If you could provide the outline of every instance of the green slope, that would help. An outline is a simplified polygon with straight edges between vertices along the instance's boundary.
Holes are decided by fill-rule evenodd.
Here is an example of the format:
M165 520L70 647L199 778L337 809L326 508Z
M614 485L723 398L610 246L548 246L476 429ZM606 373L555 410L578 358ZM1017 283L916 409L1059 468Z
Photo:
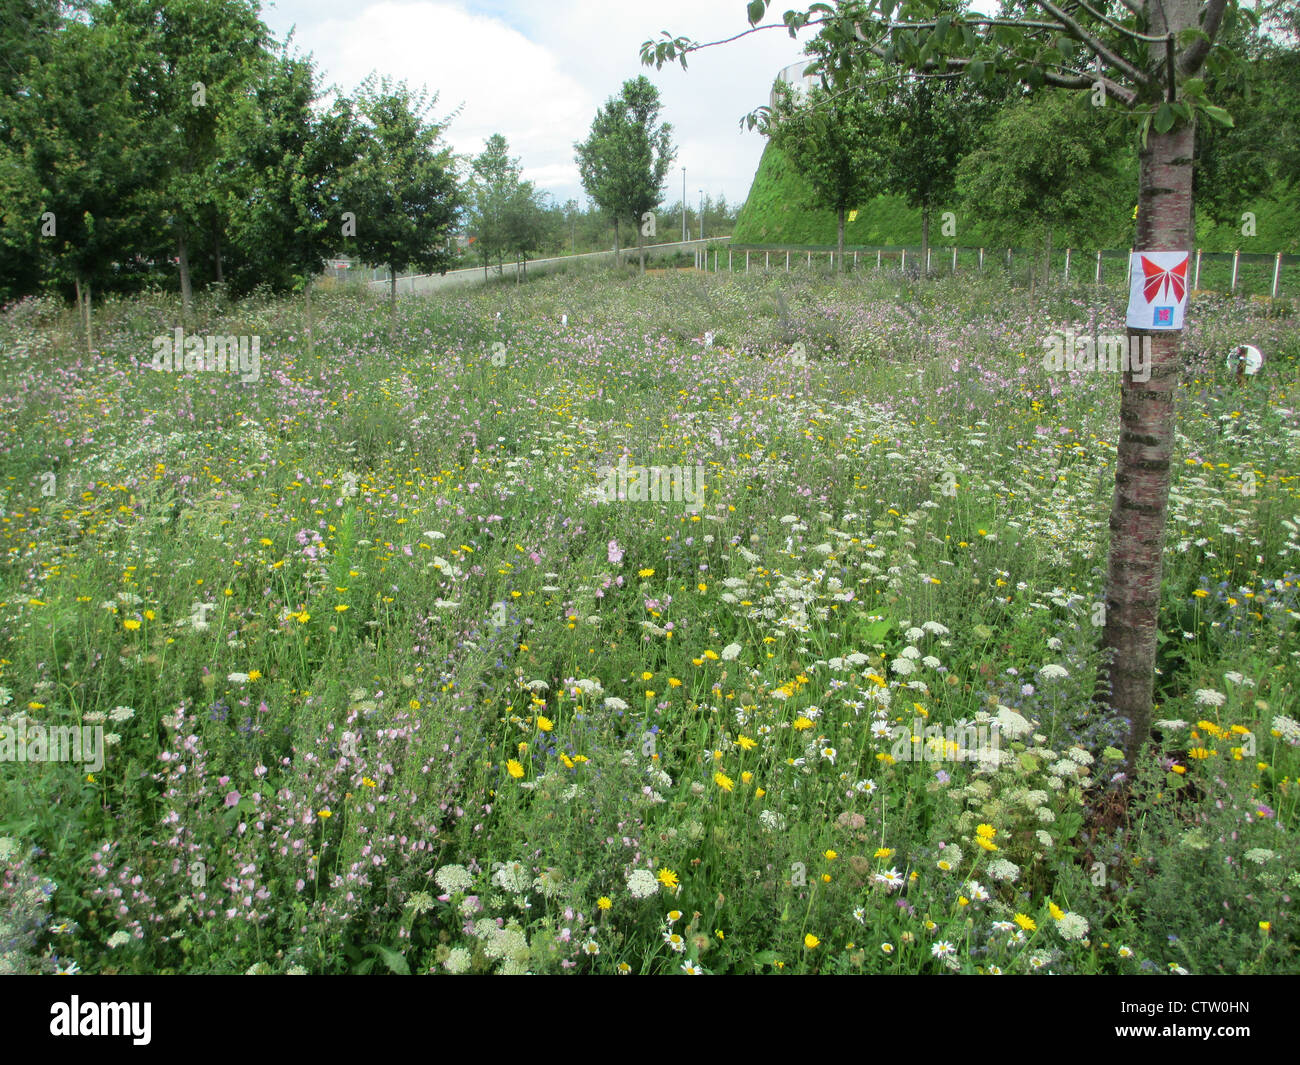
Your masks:
M764 151L748 197L737 221L732 241L737 244L792 246L833 246L837 240L835 212L810 207L811 195L808 185L779 150L769 143ZM1214 225L1204 218L1198 221L1198 245L1207 251L1275 252L1300 253L1300 192L1279 188L1270 196L1242 207L1256 213L1256 236L1243 238L1238 225ZM921 237L921 211L909 208L900 196L884 195L859 206L856 219L846 224L847 245L919 245ZM968 213L953 205L962 220L958 243L969 248L986 243ZM932 221L931 241L938 247L951 242L940 234L938 211ZM1127 193L1127 205L1136 202L1136 188ZM1019 246L1032 246L1036 240L1027 234Z

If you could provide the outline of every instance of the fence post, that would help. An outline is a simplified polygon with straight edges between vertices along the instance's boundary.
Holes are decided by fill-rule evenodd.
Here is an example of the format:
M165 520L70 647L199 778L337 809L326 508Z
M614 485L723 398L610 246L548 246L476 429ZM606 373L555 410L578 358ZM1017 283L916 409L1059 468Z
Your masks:
M932 248L927 245L926 254L925 272L928 277L932 269L931 268Z
M1275 262L1275 268L1272 289L1272 298L1276 299L1278 295L1280 276L1280 271L1282 254L1280 251L1276 253Z
M1196 254L1194 280L1192 289L1199 290L1199 279L1202 251L1198 247Z
M1129 248L1128 265L1126 275L1126 285L1131 284L1132 264L1132 259L1133 249Z
M1100 284L1101 282L1102 260L1102 253L1099 248L1096 258L1096 262L1095 283Z
M858 253L856 250L854 253L853 264L854 270L856 273L858 266Z
M1011 248L1008 248L1007 263L1008 271L1011 271L1013 268L1013 252Z
M978 269L981 274L983 270L984 254L984 249L981 247L979 250L979 262Z
M769 269L770 265L770 251L765 251L765 272Z
M882 267L882 263L881 256L882 254L880 250L878 250L877 255L877 271L880 271Z
M906 271L905 261L906 257L906 250L907 249L903 248L900 261L900 273L905 273Z
M1238 275L1239 250L1234 251L1231 287L1231 291L1235 293Z
M787 274L790 270L790 253L788 249L785 258L785 267Z
M1071 255L1071 249L1067 247L1066 252L1065 266L1064 279L1067 284L1069 280Z
M728 271L731 272L733 268L732 263L732 249L729 248L728 253Z
M810 249L807 253L807 265L810 269L811 265L811 253Z
M828 253L828 261L832 274L834 271L834 251Z
M746 254L746 258L745 271L747 274L749 270L750 260L750 253L747 249Z
M953 246L952 267L952 272L954 276L957 271L958 257L958 250L957 246Z

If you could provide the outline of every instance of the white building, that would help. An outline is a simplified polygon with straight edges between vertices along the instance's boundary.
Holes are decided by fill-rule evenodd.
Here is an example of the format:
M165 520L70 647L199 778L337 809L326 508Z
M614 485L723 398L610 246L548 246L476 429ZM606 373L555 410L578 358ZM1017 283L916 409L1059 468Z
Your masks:
M792 86L794 93L796 97L806 96L812 88L820 84L820 76L816 75L809 76L806 72L813 60L808 59L791 64L785 67L777 74L776 81L783 81ZM770 106L776 107L775 85L770 95Z

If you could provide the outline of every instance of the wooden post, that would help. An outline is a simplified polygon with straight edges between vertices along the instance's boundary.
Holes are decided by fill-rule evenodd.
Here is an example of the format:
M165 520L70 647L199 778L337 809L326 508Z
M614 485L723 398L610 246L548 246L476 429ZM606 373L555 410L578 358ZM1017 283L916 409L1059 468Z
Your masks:
M747 273L749 272L750 258L750 253L747 249L746 253L746 257L745 272Z
M785 264L786 272L788 273L790 269L790 253L788 249L785 258Z
M957 271L958 255L958 250L956 246L953 247L952 262L952 272L954 276Z
M811 268L811 251L809 250L807 254L807 266Z
M1011 271L1013 268L1013 253L1011 248L1008 248L1007 263L1008 271Z
M1132 264L1132 259L1133 249L1130 247L1128 259L1128 266L1126 274L1126 286L1131 284Z
M1066 252L1064 279L1068 284L1070 271L1071 249L1067 247Z
M925 272L928 277L931 272L932 248L927 245L926 254Z
M1235 251L1234 250L1231 286L1231 291L1235 293L1238 276L1239 250Z
M1102 264L1102 254L1101 250L1098 250L1096 260L1096 264L1095 283L1100 284L1101 280Z
M878 250L877 255L877 271L880 271L882 267L881 252L882 251Z
M834 269L834 251L828 253L828 261L830 268L833 273Z
M981 274L983 270L984 254L984 249L981 247L979 251L978 269Z
M858 265L858 253L859 252L855 251L853 260L854 270L856 272Z
M905 264L906 254L906 250L907 249L903 248L900 260L900 273L905 273L906 269Z
M1198 248L1196 254L1194 280L1192 289L1199 290L1199 278L1202 250Z
M769 269L770 265L770 251L765 251L765 272Z
M728 254L728 268L729 272L732 272L732 251L729 247Z
M1276 299L1278 295L1280 276L1280 271L1282 254L1280 251L1276 253L1275 262L1275 268L1272 289L1272 298Z

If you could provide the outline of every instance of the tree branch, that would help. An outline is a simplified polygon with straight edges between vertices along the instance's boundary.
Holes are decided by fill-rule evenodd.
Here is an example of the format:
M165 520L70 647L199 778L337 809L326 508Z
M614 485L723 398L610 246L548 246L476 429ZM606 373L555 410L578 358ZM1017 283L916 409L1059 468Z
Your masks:
M1050 0L1033 0L1034 3L1063 24L1067 33L1109 64L1122 72L1137 85L1150 86L1151 78L1090 34L1075 20Z
M1199 38L1191 43L1177 61L1177 68L1185 77L1194 75L1201 67L1218 34L1226 6L1226 0L1209 0L1201 27L1202 31L1207 35L1208 40Z
M1137 33L1115 22L1102 13L1094 9L1082 0L1074 0L1083 9L1113 30L1132 39L1148 43L1155 43L1163 41L1162 37ZM1130 10L1140 17L1142 11L1134 9L1133 5L1125 3Z

